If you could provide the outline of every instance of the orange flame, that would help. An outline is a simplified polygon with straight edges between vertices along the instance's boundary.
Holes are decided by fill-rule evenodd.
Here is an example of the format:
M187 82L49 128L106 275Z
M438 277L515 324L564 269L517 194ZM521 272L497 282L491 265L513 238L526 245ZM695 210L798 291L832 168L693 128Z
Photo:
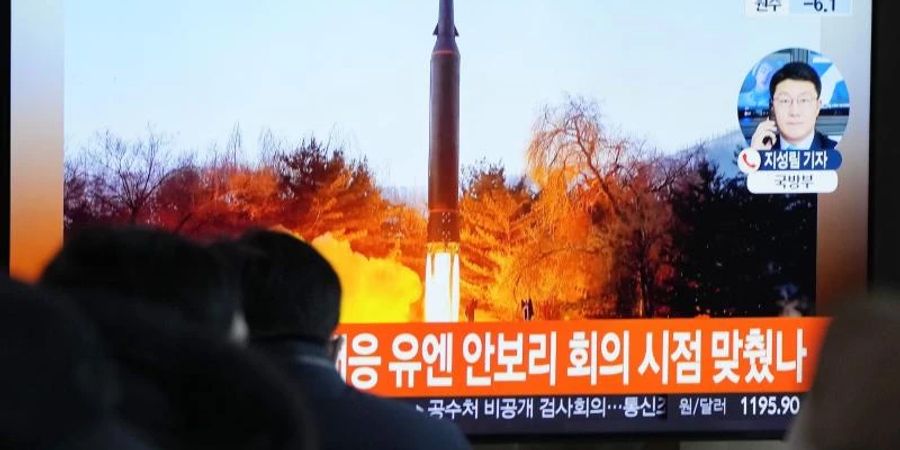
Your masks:
M312 240L310 244L324 256L335 269L342 285L341 323L372 323L409 322L411 318L410 310L411 304L421 298L423 290L422 282L418 274L395 260L368 257L352 250L349 243L334 238L329 232Z

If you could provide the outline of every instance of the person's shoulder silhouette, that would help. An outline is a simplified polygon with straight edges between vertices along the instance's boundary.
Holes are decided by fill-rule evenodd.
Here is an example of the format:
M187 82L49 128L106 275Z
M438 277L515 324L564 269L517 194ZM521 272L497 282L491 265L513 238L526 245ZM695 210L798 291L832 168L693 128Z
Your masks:
M330 344L340 316L341 286L336 273L329 263L311 246L287 234L269 231L252 231L238 241L246 249L243 276L243 301L250 338L250 346L266 354L280 365L310 399L314 408L323 449L419 449L424 448L453 450L470 448L464 436L452 423L427 416L406 403L367 394L348 385L336 371L334 354L329 353Z
M78 309L44 291L15 282L0 274L0 347L0 448L9 449L55 448L78 449L150 449L148 445L142 442L119 420L114 409L119 393L115 373L105 353L100 339L92 324Z

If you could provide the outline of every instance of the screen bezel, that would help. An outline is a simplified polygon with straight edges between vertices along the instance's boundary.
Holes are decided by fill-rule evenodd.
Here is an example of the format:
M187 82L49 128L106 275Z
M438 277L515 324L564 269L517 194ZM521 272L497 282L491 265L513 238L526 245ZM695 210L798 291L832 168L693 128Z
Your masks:
M897 72L893 45L897 41L896 28L891 20L900 8L896 2L878 2L872 1L871 51L870 91L879 95L871 95L870 104L868 217L867 262L867 278L869 286L900 285L900 265L894 261L900 240L894 230L900 229L900 222L896 215L896 198L891 196L900 191L900 181L890 173L893 167L900 167L900 156L895 148L891 147L891 106L897 104L897 86L894 82ZM610 439L617 441L636 440L667 440L778 439L783 437L783 432L766 432L722 431L697 433L668 432L635 434L631 433L527 435L481 435L471 436L473 443L526 442L564 442L579 443L595 442L597 438ZM9 273L11 243L10 238L11 213L10 209L12 148L9 140L0 154L0 236L0 255L5 273ZM10 92L6 90L3 114L3 126L10 137L11 115ZM10 47L5 47L6 61L10 61Z

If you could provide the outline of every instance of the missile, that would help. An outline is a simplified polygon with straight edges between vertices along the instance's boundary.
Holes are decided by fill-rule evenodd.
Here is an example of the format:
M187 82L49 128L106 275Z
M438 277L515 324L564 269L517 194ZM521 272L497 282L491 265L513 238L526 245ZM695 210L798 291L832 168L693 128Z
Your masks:
M428 197L428 207L429 211L427 235L427 243L459 243L459 212L458 208L459 174L459 105L460 55L456 42L458 32L455 26L452 0L440 0L439 19L434 31L436 42L431 55L430 90L430 119Z
M428 191L428 217L426 247L427 251L426 264L424 317L426 322L457 322L459 317L460 289L460 264L459 257L460 243L459 190L459 112L460 54L456 44L457 30L455 26L452 0L440 0L439 19L434 31L436 42L431 55Z

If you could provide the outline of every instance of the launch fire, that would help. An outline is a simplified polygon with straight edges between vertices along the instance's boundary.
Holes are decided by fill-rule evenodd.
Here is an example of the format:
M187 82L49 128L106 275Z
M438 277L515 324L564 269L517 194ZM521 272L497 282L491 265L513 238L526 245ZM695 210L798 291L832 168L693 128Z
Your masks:
M429 244L426 263L425 286L425 322L458 322L460 301L459 254L459 244Z

